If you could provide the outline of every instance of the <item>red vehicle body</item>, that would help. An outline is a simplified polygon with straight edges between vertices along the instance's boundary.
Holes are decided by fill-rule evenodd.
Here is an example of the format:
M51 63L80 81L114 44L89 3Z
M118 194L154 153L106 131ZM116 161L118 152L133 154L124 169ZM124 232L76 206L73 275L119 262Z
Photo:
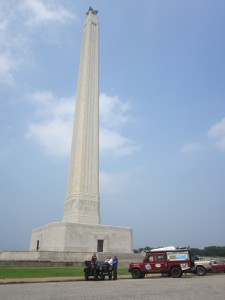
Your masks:
M134 279L143 278L146 274L153 273L160 273L164 276L172 276L173 278L177 278L181 277L183 273L191 271L192 262L191 264L191 257L190 253L188 249L174 249L176 248L170 250L170 246L166 248L153 249L149 252L147 252L142 262L138 263L130 263L128 272L129 271Z
M218 273L225 272L225 260L212 259L210 263L212 268L212 272L214 273Z

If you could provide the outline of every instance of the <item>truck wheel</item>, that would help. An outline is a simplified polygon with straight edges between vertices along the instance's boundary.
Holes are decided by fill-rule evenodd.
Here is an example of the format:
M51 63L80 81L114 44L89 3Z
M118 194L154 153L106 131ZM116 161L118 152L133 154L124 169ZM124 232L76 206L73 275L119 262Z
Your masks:
M133 279L137 279L141 278L141 273L139 269L136 268L131 271L132 277Z
M196 273L200 276L204 276L206 274L206 270L203 266L200 266L196 267Z
M88 275L86 271L85 274L85 280L88 280Z
M171 276L174 278L180 278L182 276L182 272L180 268L179 267L176 267L172 268L171 272Z

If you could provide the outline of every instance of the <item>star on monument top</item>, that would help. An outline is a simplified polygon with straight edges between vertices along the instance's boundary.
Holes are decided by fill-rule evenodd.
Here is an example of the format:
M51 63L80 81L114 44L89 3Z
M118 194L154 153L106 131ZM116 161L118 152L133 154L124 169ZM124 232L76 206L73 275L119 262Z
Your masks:
M87 16L90 12L93 13L95 15L97 15L98 11L93 9L92 7L89 7L89 9L87 13L86 14Z

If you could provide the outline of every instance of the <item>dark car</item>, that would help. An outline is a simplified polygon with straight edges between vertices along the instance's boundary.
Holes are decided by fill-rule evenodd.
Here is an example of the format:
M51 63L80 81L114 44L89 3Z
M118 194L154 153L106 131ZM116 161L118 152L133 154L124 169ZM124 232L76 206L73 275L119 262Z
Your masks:
M212 259L211 262L212 272L215 273L225 272L225 260L217 259Z
M95 264L90 261L85 261L85 266L84 270L85 280L87 280L90 278L88 277L93 277L95 281L99 279L104 280L107 275L110 280L112 279L112 267L108 263L101 261L97 261Z

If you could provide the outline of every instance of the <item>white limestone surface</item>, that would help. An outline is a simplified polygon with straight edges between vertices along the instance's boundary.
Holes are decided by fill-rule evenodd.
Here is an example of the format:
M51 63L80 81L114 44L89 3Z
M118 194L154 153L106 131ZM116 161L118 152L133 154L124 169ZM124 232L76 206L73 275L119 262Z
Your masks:
M67 193L64 209L64 214L63 221L68 222L88 224L100 224L99 189L99 30L97 12L89 8L83 30L82 44L77 89L75 117L74 122L71 151Z
M30 251L36 251L38 243L38 251L46 251L91 252L98 252L98 241L102 241L103 248L101 252L128 253L132 253L133 251L132 247L133 243L132 236L132 229L127 227L111 226L105 225L82 224L62 222L54 222L33 230L30 246Z

